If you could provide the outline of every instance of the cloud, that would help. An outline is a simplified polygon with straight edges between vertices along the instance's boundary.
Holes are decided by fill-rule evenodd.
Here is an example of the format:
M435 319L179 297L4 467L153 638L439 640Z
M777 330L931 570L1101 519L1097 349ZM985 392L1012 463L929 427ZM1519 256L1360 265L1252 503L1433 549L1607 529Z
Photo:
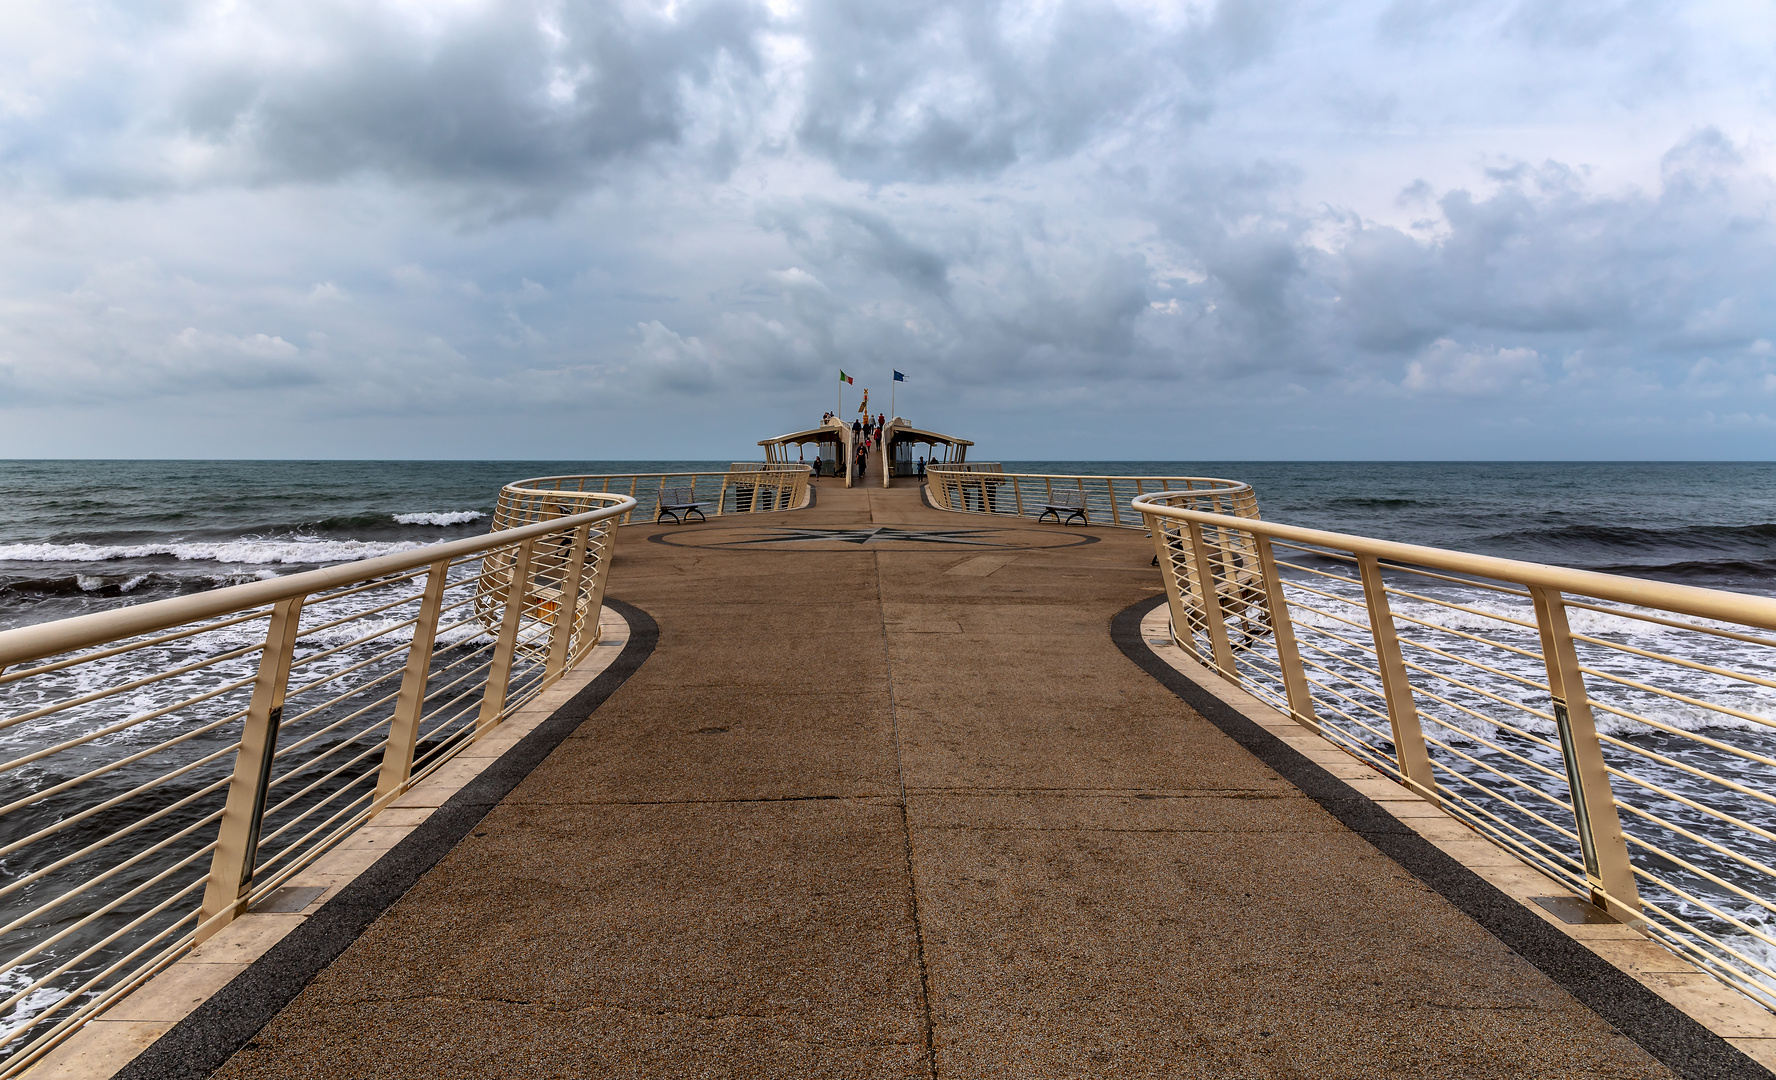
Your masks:
M264 3L168 8L162 21L132 19L106 4L93 14L135 22L143 38L117 68L84 67L55 74L14 117L14 145L36 143L42 152L13 165L47 167L76 189L121 192L205 184L326 182L370 172L419 183L498 189L522 194L537 208L602 179L606 166L681 142L692 122L687 103L698 89L719 81L742 87L757 75L755 40L765 15L755 4L696 0L670 5L534 2L425 4L322 1L298 6ZM79 140L54 139L52 128L77 118L83 130Z
M805 107L796 133L801 146L831 158L846 174L872 179L993 175L1020 161L1068 155L1108 132L1149 124L1164 131L1201 119L1212 107L1212 95L1222 76L1261 57L1274 37L1277 9L1245 0L1224 0L1208 10L1184 6L1167 19L1111 2L1007 3L873 3L868 0L842 0L806 5Z
M1447 433L1505 430L1564 402L1573 446L1639 427L1729 439L1727 399L1768 394L1776 288L1768 27L1725 10L1603 5L1546 13L1518 3L1301 6L1240 1L1030 0L912 3L593 0L128 5L81 1L0 10L0 382L9 419L52 408L254 411L312 426L345 416L427 433L478 416L450 451L506 456L539 437L538 410L572 413L588 439L624 431L630 453L685 417L716 457L827 407L833 368L910 371L903 404L990 440L1051 438L1119 453L1183 454L1197 438L1216 451L1249 436L1313 456L1374 453L1377 429L1410 443L1387 453L1485 452Z
M503 197L512 212L545 212L573 193L610 182L613 167L665 151L693 155L719 175L753 149L792 142L850 175L877 180L994 174L1021 160L1057 158L1133 124L1168 128L1206 116L1219 80L1262 56L1277 31L1273 8L1245 0L1162 13L1103 0L885 5L846 0L781 8L747 0L684 0L668 4L539 0L508 4L322 0L297 7L259 2L167 8L156 18L130 18L121 7L94 3L93 17L130 21L140 38L133 48L100 49L86 40L83 60L13 90L11 165L79 190L117 194L220 183L317 183L370 174ZM80 124L79 140L57 136L70 120Z
M667 391L692 394L705 394L714 387L714 361L709 346L694 336L687 338L669 329L656 320L637 326L640 339L635 358L638 367L656 387Z
M1539 384L1543 373L1543 359L1533 348L1465 348L1448 339L1439 339L1428 347L1420 357L1409 362L1402 385L1413 393L1439 393L1470 397L1522 392Z

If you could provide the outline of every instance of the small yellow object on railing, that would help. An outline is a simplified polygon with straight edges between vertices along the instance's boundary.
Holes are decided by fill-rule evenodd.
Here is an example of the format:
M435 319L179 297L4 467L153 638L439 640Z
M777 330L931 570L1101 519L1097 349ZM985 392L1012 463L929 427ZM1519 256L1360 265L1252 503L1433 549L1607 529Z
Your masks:
M1776 785L1776 599L1555 567L1287 526L1207 508L1196 491L1145 494L1130 501L1152 532L1176 643L1204 665L1424 797L1532 866L1765 1004L1776 1008Z
M0 1075L15 1075L96 1014L247 910L573 667L595 644L617 522L638 505L626 494L580 493L504 518L488 536L0 633L0 775L8 779L0 836L0 973Z

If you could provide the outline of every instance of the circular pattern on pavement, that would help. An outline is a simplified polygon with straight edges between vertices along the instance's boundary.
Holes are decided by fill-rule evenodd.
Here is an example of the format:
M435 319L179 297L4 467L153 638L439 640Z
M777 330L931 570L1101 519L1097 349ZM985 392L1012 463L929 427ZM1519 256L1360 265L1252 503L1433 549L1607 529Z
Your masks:
M943 528L865 524L824 526L734 526L712 523L708 526L697 524L651 535L649 541L677 547L751 549L783 551L853 551L863 549L956 553L960 550L1030 550L1081 546L1098 542L1099 537L1077 530L1066 531L1031 528L1013 530L975 527Z

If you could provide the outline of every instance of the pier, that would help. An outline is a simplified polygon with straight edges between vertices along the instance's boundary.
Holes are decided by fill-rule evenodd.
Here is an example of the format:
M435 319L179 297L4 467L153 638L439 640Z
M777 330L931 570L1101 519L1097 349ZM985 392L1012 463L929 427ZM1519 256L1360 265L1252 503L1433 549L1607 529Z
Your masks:
M824 480L804 511L624 529L607 594L631 613L630 650L651 639L653 651L585 716L449 850L215 1074L223 1077L568 1076L1027 1077L1244 1076L1655 1077L1673 1074L1587 1004L1518 952L1348 824L1373 808L1361 795L1304 791L1130 657L1129 618L1161 596L1152 543L1137 530L1071 529L937 512L907 480L885 490ZM165 1064L203 1032L186 1024L148 1055Z

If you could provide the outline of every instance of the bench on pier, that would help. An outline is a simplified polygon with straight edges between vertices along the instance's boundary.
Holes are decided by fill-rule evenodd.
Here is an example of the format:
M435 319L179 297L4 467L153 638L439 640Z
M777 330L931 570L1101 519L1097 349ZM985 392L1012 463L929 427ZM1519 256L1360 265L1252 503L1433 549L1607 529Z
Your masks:
M1038 523L1052 513L1057 523L1066 525L1076 518L1089 527L1089 512L1086 508L1084 490L1054 490L1050 495L1041 514L1037 518Z
M706 520L701 508L703 503L695 500L694 490L690 485L660 488L655 521L659 521L664 517L671 517L675 522L682 524L692 512L701 520Z

